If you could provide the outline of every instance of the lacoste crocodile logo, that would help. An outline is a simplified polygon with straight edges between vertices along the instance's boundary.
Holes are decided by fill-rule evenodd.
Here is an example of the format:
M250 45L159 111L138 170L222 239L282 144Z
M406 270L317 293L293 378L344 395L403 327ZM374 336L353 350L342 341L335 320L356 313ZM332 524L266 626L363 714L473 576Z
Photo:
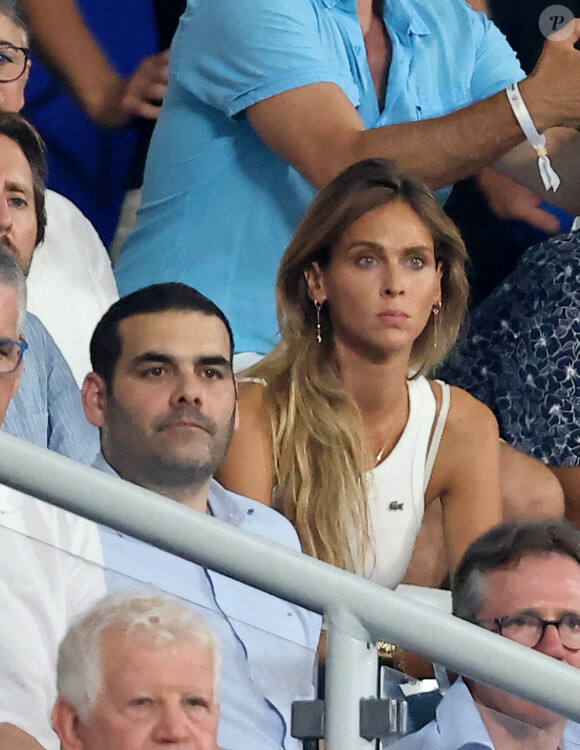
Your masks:
M399 510L403 510L404 504L396 501L392 501L390 504L388 509L394 511Z

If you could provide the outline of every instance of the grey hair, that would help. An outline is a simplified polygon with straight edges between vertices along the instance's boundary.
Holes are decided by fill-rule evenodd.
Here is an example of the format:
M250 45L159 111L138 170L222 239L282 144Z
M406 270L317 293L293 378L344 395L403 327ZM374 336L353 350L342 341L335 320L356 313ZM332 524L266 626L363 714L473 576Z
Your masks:
M28 39L30 30L30 20L20 0L0 0L0 14L4 15L23 31L28 43Z
M477 620L485 603L487 574L493 571L516 567L523 558L532 556L547 557L551 555L559 555L572 558L580 565L580 531L563 518L521 523L502 523L485 533L468 548L453 577L452 588L453 613L460 618L473 622Z
M134 592L122 591L105 596L71 625L59 648L57 663L57 687L58 697L64 699L76 708L82 721L87 720L95 706L102 683L101 662L101 648L104 633L111 629L121 630L127 639L136 633L150 635L153 647L162 648L174 644L193 644L207 649L212 656L214 673L214 700L218 701L222 658L219 640L204 618L191 609L171 600L159 596Z
M17 322L18 334L22 334L26 312L26 280L24 274L13 255L7 249L0 238L0 284L13 289L17 292L18 298L18 320Z

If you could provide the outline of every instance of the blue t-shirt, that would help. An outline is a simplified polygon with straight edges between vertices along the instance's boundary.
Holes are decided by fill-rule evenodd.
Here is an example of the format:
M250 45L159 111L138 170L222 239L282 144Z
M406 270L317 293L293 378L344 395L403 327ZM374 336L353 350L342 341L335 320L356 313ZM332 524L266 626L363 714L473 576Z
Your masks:
M494 94L525 75L501 32L483 14L473 12L464 0L441 0L435 4L417 0L401 0L386 3L384 18L393 46L384 111L380 111L366 56L366 51L354 0L202 0L190 0L173 42L168 93L153 137L145 175L143 202L136 230L128 240L116 272L121 295L159 281L181 281L196 287L222 307L233 326L237 351L267 352L274 346L277 329L273 288L280 258L313 195L315 190L292 168L263 143L243 115L246 107L289 90L323 81L340 87L369 128L442 116Z

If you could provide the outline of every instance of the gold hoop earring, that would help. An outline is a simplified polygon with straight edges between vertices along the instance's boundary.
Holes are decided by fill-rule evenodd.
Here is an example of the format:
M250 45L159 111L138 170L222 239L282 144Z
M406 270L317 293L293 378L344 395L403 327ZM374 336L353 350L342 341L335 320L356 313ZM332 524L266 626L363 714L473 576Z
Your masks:
M322 334L320 313L322 306L320 302L316 301L315 300L314 304L316 312L316 339L319 345L322 343Z
M442 303L440 301L432 306L433 322L433 347L438 349L438 332L439 324L438 317L441 311Z

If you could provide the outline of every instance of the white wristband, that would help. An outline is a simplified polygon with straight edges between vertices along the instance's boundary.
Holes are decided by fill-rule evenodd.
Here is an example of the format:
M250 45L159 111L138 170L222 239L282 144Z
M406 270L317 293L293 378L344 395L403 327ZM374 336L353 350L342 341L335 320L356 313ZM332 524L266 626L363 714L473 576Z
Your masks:
M546 144L546 137L538 132L519 90L517 83L513 83L506 88L506 94L514 115L527 139L536 152L538 157L538 168L545 190L553 190L555 193L560 184L560 178L552 167L548 155Z

